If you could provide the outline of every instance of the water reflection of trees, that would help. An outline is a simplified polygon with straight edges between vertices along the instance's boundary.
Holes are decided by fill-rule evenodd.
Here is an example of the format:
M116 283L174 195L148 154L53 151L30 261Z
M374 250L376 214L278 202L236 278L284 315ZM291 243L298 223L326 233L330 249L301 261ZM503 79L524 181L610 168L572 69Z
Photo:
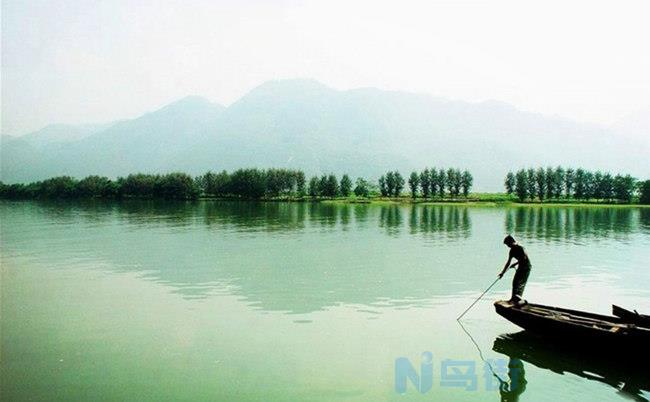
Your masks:
M507 356L512 360L521 360L537 367L561 375L568 373L590 380L606 384L616 389L622 396L636 401L649 402L641 393L650 391L650 370L647 365L647 356L632 358L627 354L623 354L616 350L609 350L605 348L596 351L592 350L584 350L578 345L555 345L525 331L519 333L502 335L495 339L493 347L494 351ZM527 383L534 383L535 379L528 374Z
M506 232L524 234L528 237L547 240L560 240L586 238L605 238L614 235L626 235L636 230L636 222L635 215L639 214L639 210L630 208L592 207L577 208L571 207L566 208L556 207L518 207L507 209L505 223ZM650 219L643 215L644 211L642 208L640 217L642 226L645 219Z
M110 264L101 264L115 271L140 271L146 279L167 284L187 298L199 298L226 291L245 296L248 301L268 310L299 312L309 312L345 302L371 305L384 298L414 305L427 303L432 293L447 294L453 272L434 273L428 264L411 263L410 276L405 276L399 253L390 252L384 257L377 249L378 245L400 249L411 242L382 243L382 236L434 236L441 239L469 235L470 225L469 211L465 207L316 203L242 202L223 201L198 202L125 200L121 202L68 201L56 204L29 202L20 205L35 211L20 215L40 224L56 224L60 229L62 250L73 254L82 250L87 255ZM412 277L440 279L425 287L414 287ZM251 236L245 241L239 240L239 233L276 233L282 236ZM47 244L32 241L40 254L49 256ZM346 232L354 245L337 239ZM333 258L333 244L343 249ZM319 246L320 240L329 242L324 248ZM80 242L74 246L68 239ZM300 232L313 233L305 236Z
M412 206L410 210L410 217L409 221L411 234L422 234L426 235L437 234L442 234L449 239L466 238L470 236L471 232L471 222L468 207L430 205Z

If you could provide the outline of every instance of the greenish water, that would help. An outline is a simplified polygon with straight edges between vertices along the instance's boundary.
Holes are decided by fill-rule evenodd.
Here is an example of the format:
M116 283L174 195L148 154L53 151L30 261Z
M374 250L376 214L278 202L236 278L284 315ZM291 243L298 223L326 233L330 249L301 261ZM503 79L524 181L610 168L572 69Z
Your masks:
M491 302L508 296L512 272L462 320L477 346L454 320L494 279L508 254L501 241L505 233L513 233L527 249L534 266L526 293L527 300L609 314L612 303L650 313L650 210L629 208L491 207L219 202L175 203L139 202L108 203L2 202L0 206L2 253L0 389L1 400L132 400L501 401L605 401L650 399L650 372L620 370L595 354L589 360L558 353L544 344L515 334L521 330L495 314ZM404 394L395 392L396 358L407 358L418 373L423 352L432 352L432 388L421 395L410 381ZM478 350L499 369L510 364L526 376L512 392L500 392L486 373ZM462 376L467 366L456 371L448 366L460 360L475 368L475 375Z

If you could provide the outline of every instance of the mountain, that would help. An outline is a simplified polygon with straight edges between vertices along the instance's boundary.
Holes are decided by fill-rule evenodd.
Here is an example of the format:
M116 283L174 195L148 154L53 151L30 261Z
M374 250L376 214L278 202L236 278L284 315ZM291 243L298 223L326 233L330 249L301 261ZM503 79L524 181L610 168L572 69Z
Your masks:
M74 141L79 140L110 127L113 123L108 123L104 124L89 124L81 125L59 124L51 124L37 131L33 132L21 137L21 138L34 146L41 148L52 144L56 144L62 142Z
M400 169L404 174L426 166L467 168L475 175L475 189L483 191L500 191L505 173L509 170L532 166L564 165L631 173L639 177L650 178L650 169L646 161L650 153L649 136L639 136L633 141L611 128L604 128L518 110L509 104L496 101L473 103L446 100L427 95L365 88L338 91L311 80L279 80L262 84L225 109L200 97L189 97L132 120L124 120L78 140L58 142L59 146L39 148L27 136L4 139L2 145L2 180L8 182L33 180L63 174L81 177L91 174L101 174L113 177L138 171L157 172L180 170L199 175L207 170L232 169L251 166L300 168L311 174L331 172L376 178L388 169Z

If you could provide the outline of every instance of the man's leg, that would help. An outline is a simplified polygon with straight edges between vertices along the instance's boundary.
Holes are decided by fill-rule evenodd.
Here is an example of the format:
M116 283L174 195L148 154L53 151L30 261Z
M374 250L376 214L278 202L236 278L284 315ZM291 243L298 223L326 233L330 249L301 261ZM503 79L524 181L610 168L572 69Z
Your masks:
M519 267L513 279L512 296L512 301L517 302L522 300L523 293L525 289L530 272L530 267Z

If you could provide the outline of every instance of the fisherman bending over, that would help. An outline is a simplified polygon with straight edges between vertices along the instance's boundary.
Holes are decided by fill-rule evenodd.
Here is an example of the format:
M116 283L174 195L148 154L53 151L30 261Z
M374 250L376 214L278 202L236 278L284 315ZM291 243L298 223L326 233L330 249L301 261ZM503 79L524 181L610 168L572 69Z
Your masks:
M504 239L503 243L510 248L508 259L503 269L499 274L499 278L502 278L506 271L510 268L518 267L514 277L512 285L512 295L510 302L518 305L526 303L522 298L523 294L531 269L531 264L527 254L522 246L518 244L512 236L508 235ZM517 261L511 265L510 264L514 257Z

